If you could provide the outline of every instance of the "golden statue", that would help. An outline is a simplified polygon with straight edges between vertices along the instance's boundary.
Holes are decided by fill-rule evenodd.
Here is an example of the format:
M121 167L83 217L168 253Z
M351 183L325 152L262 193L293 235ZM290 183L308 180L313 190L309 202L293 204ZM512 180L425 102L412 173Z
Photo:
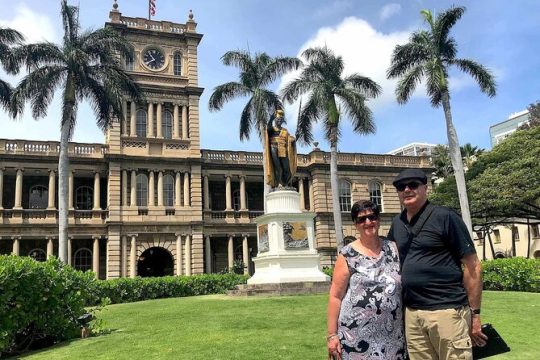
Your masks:
M297 167L297 156L295 139L282 125L284 118L284 110L278 109L270 119L267 125L267 129L265 133L265 148L267 156L265 160L267 183L273 188L280 186L288 187L291 186L292 179Z

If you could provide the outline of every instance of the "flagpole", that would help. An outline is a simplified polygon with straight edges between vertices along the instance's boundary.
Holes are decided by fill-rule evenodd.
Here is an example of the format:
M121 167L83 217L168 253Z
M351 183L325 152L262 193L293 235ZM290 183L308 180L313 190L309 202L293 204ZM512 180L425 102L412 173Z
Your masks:
M148 0L148 20L151 20L151 0Z

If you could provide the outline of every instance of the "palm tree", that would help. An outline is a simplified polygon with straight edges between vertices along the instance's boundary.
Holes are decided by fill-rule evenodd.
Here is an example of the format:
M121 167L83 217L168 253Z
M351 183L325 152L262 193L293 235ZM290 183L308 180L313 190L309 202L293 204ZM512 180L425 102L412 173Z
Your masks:
M238 97L250 97L243 110L240 119L240 140L248 140L253 126L257 131L262 143L264 139L264 135L269 117L275 110L284 108L277 94L267 88L272 83L279 77L292 70L298 69L302 64L299 59L292 57L271 57L265 53L257 53L253 58L248 51L227 51L222 58L223 65L234 66L240 69L239 82L229 82L215 87L209 101L209 111L220 111L226 103ZM265 197L269 190L266 177L265 160L267 155L263 146L264 193Z
M312 124L322 119L325 128L326 138L330 144L331 154L330 170L334 221L338 252L343 245L343 239L337 169L337 150L340 133L341 107L344 113L351 121L355 132L359 134L367 134L376 132L371 111L366 105L366 99L377 97L381 92L380 86L369 78L355 73L344 77L342 74L344 69L344 63L341 56L336 56L329 48L309 48L302 53L302 57L306 59L307 63L298 77L285 86L282 91L283 99L291 103L304 94L309 95L299 116L296 135L299 142L309 144L313 141Z
M455 39L449 35L451 29L461 17L465 11L465 7L453 7L441 13L434 19L432 13L427 10L421 10L422 15L429 26L429 30L422 30L412 33L408 43L396 46L392 55L391 64L387 74L387 78L400 78L396 90L396 95L398 103L402 104L408 101L416 86L425 76L427 84L427 91L433 107L443 106L446 121L447 133L450 155L456 178L462 216L469 231L472 235L472 225L467 195L462 161L457 133L453 125L448 84L448 71L450 66L454 66L473 77L480 86L481 91L492 97L496 95L496 88L493 76L484 66L472 60L456 58L457 52L457 45Z
M471 168L472 164L477 161L479 155L481 155L484 151L484 149L477 147L479 146L474 146L470 143L466 143L466 144L460 147L460 152L462 159L464 168L464 172Z
M64 38L61 46L49 42L25 45L15 50L14 55L15 61L20 65L25 64L29 73L19 84L12 95L16 113L20 114L23 110L25 101L30 100L33 118L44 117L57 88L62 88L62 112L60 149L58 167L59 199L59 259L67 263L68 191L68 176L69 170L68 143L72 136L75 128L78 103L84 99L90 101L97 118L97 125L104 131L111 125L115 118L122 118L122 101L124 94L140 102L141 97L139 88L123 70L120 56L130 56L132 48L123 37L111 28L80 32L77 7L67 5L66 0L61 1L61 14L64 30Z
M17 31L9 28L0 27L0 64L9 72L16 72L12 68L12 50L10 46L16 44L20 44L24 39L23 35ZM0 79L0 106L4 108L6 111L11 112L10 102L12 91L10 84Z
M440 179L444 180L453 174L453 169L450 158L448 148L446 145L439 144L432 149L431 158L431 163L435 170L433 174L436 179Z

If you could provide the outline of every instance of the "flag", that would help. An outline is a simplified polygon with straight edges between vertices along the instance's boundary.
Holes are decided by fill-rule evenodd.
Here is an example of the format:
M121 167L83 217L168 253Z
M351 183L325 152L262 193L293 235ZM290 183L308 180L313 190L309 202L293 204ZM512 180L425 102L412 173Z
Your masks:
M156 0L149 0L149 12L151 16L155 16L156 12Z

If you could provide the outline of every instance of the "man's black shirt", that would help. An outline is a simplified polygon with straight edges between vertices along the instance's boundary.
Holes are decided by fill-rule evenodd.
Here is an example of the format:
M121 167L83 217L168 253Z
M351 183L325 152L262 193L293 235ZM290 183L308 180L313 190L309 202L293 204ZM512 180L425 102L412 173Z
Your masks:
M428 203L408 222L405 210L394 218L388 236L389 240L394 240L398 247L402 261L402 272L403 300L405 305L414 309L431 310L444 309L462 306L468 304L467 294L463 286L463 273L461 267L461 260L465 255L472 254L476 252L468 231L464 223L457 213L446 207L434 206L433 211L422 227L417 236L412 238L412 242L408 246L411 229L425 210Z

